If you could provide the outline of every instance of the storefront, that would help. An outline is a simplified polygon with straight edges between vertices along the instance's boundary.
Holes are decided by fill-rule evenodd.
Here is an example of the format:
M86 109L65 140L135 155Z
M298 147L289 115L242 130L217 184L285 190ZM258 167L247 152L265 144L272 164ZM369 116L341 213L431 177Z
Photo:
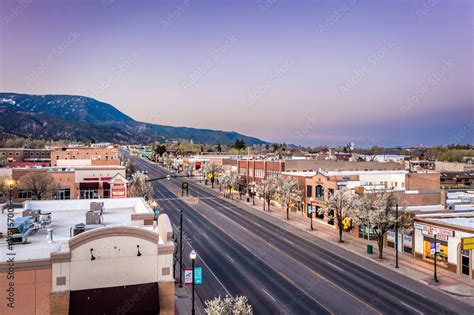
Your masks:
M431 218L426 215L415 218L414 231L415 245L415 257L426 261L433 262L435 255L438 265L458 274L474 278L472 253L474 249L474 230L471 226L472 216L464 217L461 216L455 217L460 214L452 213L454 214L433 215Z
M412 254L413 252L413 239L412 235L408 235L400 233L399 232L398 239L398 248L399 252L407 253L408 254ZM387 232L387 247L391 248L395 248L395 241L396 237L395 232L396 231L390 230L388 231Z

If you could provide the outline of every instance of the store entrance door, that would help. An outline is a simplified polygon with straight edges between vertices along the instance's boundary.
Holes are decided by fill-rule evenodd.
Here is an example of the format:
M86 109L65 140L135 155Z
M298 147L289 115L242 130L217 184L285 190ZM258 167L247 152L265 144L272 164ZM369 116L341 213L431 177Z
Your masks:
M465 250L462 250L461 253L461 274L469 276L470 274L470 255L469 257L470 252Z

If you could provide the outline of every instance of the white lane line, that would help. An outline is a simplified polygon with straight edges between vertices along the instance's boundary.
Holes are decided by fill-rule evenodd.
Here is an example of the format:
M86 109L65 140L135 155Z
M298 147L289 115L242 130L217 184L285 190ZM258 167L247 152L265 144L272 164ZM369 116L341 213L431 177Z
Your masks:
M192 220L191 220L187 217L185 217L187 221L189 221L192 225Z
M199 257L201 261L207 269L213 276L226 292L230 297L234 297L233 296L224 285L220 280L214 273L211 268L207 265L200 255L198 253L198 257ZM191 245L190 247L192 248Z
M400 301L401 304L411 309L421 315L423 315L423 312L420 311L416 309L402 301Z
M234 262L234 260L228 255L225 256L232 262Z
M295 243L285 238L284 239L285 241L293 245L295 245Z
M340 271L344 272L344 269L341 268L329 262L326 262L326 263L334 268L338 269Z
M271 295L264 289L262 287L262 291L267 295L275 302L277 302L275 298Z
M210 239L209 238L206 233L202 233L202 234L206 239Z

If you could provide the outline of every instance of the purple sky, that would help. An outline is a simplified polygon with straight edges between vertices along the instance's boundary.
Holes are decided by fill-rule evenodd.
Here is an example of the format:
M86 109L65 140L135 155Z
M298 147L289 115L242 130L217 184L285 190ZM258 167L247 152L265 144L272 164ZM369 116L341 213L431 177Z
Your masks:
M89 96L110 103L137 120L170 125L232 130L271 141L314 145L355 143L359 146L424 144L473 143L474 134L473 67L473 17L472 0L437 1L375 1L298 1L266 0L192 1L96 0L74 1L0 0L0 91L40 94L71 94Z

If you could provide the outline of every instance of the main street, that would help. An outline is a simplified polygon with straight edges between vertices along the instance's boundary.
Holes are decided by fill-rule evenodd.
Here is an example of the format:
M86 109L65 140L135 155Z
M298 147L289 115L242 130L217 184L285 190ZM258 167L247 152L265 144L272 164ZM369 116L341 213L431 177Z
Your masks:
M447 313L472 314L471 307L442 292L408 278L364 258L346 251L332 244L282 222L270 219L248 207L237 205L221 197L216 192L181 177L153 182L155 196L164 212L169 215L173 225L179 226L179 210L184 211L184 232L189 245L199 253L198 264L204 267L204 284L197 288L198 295L204 300L220 295L246 295L257 314L272 314L281 313L304 314L344 313L367 314L382 313L389 314L438 314ZM147 170L150 178L165 176L171 174L162 167L139 158L129 156L139 170ZM184 180L188 181L191 199L180 199L181 184ZM183 260L189 260L186 254Z

